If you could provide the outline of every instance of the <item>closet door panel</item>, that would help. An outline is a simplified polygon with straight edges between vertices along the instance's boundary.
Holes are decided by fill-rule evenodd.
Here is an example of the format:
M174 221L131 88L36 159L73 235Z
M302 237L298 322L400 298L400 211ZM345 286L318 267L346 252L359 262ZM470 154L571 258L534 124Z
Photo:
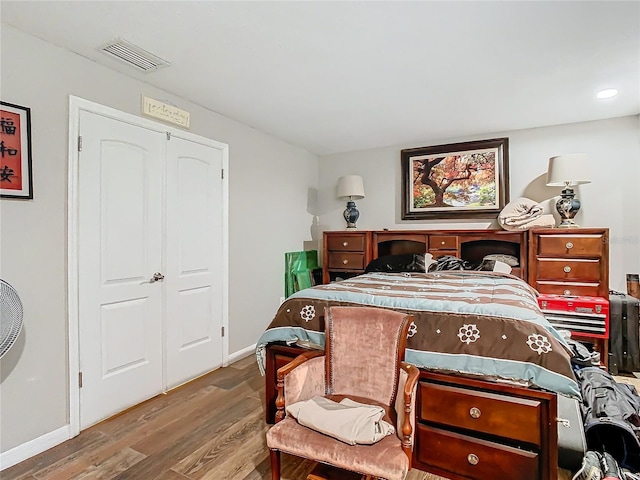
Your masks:
M154 396L163 390L162 327L163 284L149 281L153 274L162 268L162 178L164 167L164 135L111 118L83 111L80 116L80 131L84 145L79 155L78 207L79 352L82 381L80 392L80 426L85 428L120 411Z
M167 274L165 282L166 292L166 374L167 388L171 388L222 365L222 286L221 277L222 255L222 151L217 148L172 137L167 144L166 247Z

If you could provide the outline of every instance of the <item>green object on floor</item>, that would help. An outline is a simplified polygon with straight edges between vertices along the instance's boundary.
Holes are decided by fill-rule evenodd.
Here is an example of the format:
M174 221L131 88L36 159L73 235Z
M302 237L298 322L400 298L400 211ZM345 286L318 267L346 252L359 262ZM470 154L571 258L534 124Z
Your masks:
M317 250L308 250L310 251L288 252L285 253L285 297L289 297L292 294L300 290L314 286L313 274L313 270L318 268Z

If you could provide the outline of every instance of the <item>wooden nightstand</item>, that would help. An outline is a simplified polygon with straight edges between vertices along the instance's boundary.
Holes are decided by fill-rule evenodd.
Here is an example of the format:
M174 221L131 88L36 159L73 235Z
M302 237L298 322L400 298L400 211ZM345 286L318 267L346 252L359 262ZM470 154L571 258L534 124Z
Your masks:
M529 231L528 283L542 293L570 296L590 296L608 298L609 290L608 276L609 272L609 259L608 228L570 228L568 229L533 229Z
M323 283L327 284L339 278L345 279L355 275L364 273L365 268L371 260L371 232L365 231L357 231L353 232L345 231L323 232Z

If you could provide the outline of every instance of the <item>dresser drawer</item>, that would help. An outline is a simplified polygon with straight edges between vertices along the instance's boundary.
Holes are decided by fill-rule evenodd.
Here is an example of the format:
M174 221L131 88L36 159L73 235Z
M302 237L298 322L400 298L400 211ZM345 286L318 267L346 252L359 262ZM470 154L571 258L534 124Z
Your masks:
M364 269L365 257L363 253L354 253L346 252L342 253L336 252L330 252L328 255L328 268L336 270L342 269L347 270L360 270Z
M466 477L477 479L498 479L539 480L540 462L539 456L536 452L520 449L451 432L423 425L418 425L416 439L416 450L415 454L418 462Z
M600 283L581 282L551 281L540 280L535 282L535 287L540 293L570 296L600 296L600 292L602 287Z
M458 236L451 236L433 235L429 237L429 250L453 250L457 251L458 245Z
M599 260L582 259L541 258L537 260L537 279L562 280L576 280L591 281L597 283L601 277L601 264Z
M334 235L327 237L327 244L326 248L331 251L347 251L364 252L365 248L365 234L349 235Z
M460 388L452 386L424 382L420 382L420 401L419 420L457 428L461 428L489 434L536 445L540 445L540 412L541 404L538 400L515 397L488 392Z
M602 235L594 234L596 235L572 235L555 235L540 235L538 241L538 255L564 256L569 257L577 256L588 257L601 257L604 252L604 245Z

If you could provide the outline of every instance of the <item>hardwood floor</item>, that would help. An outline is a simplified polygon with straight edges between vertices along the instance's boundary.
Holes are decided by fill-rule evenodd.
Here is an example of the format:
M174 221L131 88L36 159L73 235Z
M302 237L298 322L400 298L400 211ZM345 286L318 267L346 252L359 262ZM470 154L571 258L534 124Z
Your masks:
M144 403L84 431L78 436L0 473L2 480L199 480L270 480L269 456L265 441L265 434L269 426L265 424L263 402L264 378L260 376L254 357L250 356L231 365L195 380L186 385ZM282 480L305 480L315 463L282 454ZM442 478L412 469L406 480L434 480ZM559 480L571 479L569 472L562 472Z

